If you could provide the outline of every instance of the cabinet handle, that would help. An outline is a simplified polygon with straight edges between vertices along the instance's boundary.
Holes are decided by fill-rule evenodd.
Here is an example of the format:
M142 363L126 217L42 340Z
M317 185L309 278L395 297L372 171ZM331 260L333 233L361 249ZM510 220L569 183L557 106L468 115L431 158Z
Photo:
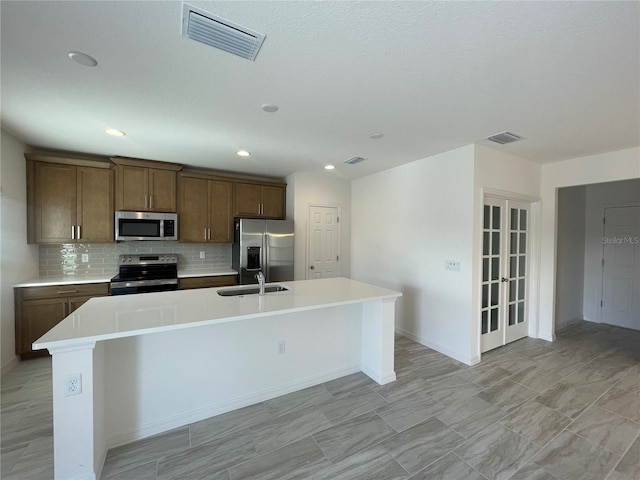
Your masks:
M55 292L58 294L68 294L77 293L80 291L76 289L77 290L62 290Z
M207 240L207 229L205 226L204 231L204 240Z
M153 197L151 194L149 197L149 209L152 210L153 208Z
M147 209L148 207L148 200L147 195L144 195L144 208Z
M76 236L79 241L81 238L81 226L79 225L76 226L77 230L77 234Z
M71 239L74 240L75 240L75 227L73 224L71 227Z

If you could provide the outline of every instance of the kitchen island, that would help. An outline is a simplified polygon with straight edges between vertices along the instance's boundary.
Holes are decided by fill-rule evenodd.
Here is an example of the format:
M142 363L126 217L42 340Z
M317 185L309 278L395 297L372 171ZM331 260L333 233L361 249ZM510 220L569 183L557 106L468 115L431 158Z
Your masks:
M381 385L394 380L394 306L400 293L344 278L283 282L289 290L258 295L220 296L216 288L98 298L92 299L34 343L35 348L47 348L53 357L54 445L55 479L98 479L108 449L116 446L356 372L361 370Z

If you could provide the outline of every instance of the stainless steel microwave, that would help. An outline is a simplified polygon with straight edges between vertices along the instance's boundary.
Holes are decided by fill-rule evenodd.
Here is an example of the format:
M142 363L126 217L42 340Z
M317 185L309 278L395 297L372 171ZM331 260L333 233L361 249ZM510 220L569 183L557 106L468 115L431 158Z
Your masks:
M116 241L158 240L173 241L177 240L177 214L170 213L137 212L123 211L117 211L115 214L115 237Z

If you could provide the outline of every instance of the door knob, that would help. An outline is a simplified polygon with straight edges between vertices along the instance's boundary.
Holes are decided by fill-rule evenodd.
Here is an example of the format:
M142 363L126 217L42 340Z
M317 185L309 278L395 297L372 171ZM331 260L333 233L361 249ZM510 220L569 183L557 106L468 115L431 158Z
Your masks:
M310 268L311 269L315 269L315 266L311 265Z

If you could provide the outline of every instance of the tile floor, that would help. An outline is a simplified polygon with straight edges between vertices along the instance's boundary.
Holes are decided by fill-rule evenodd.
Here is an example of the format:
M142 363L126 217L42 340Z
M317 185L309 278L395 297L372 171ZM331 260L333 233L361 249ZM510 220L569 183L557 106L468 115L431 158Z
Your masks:
M529 480L639 480L640 472L640 332L584 323L560 332L555 343L527 338L484 355L482 364L470 368L403 337L396 338L396 382L381 387L359 373L167 432L109 452L102 476L104 480L362 479ZM50 365L49 359L22 362L2 378L1 407L1 475L3 479L53 479Z

